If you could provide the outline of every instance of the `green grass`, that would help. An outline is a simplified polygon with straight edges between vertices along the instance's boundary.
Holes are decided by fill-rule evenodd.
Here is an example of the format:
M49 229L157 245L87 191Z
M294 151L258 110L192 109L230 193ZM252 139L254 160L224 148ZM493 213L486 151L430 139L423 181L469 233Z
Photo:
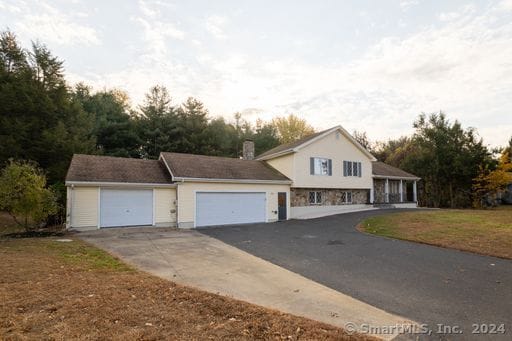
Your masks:
M396 213L368 218L360 224L360 229L369 233L386 237L414 241L489 255L506 258L512 258L512 207L506 206L497 209L481 210L439 210L408 212Z
M6 237L10 234L23 232L23 228L16 224L12 218L4 212L0 212L0 238L3 238L5 242L3 245L13 251L23 251L30 250L33 254L46 253L50 253L60 258L70 265L93 270L122 271L133 271L133 269L116 258L104 251L79 240L74 239L65 232L63 236L56 237L14 238ZM65 242L57 241L60 239L71 239L71 242Z
M81 241L75 240L68 242L59 242L57 238L46 242L45 247L52 252L53 252L67 263L71 265L77 265L96 270L123 271L133 271L133 269L116 258L104 251Z

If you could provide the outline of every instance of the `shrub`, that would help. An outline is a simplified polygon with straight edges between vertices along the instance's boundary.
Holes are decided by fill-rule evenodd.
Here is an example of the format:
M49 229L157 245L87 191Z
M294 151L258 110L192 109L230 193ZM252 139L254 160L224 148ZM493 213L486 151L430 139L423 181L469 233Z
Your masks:
M3 210L10 214L18 224L24 227L27 231L32 230L40 226L45 221L48 216L57 213L58 208L54 192L46 187L46 177L42 171L38 168L34 162L28 161L17 161L9 160L8 164L2 171L0 177L0 210Z

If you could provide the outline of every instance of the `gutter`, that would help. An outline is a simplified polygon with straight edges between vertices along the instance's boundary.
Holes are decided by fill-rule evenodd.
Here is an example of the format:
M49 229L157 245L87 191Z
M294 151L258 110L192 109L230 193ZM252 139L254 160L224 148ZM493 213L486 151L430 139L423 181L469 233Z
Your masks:
M251 184L249 183L256 184L290 184L293 182L290 180L271 180L249 179L235 179L201 178L179 177L174 177L174 181L187 182L203 182L226 183L234 183Z
M377 179L388 179L405 180L421 180L421 178L417 177L408 177L404 176L402 177L398 176L394 176L376 175L372 175L372 178Z
M67 186L106 186L117 187L121 186L138 187L155 187L172 188L176 187L176 184L164 183L140 183L120 182L116 182L82 181L66 181L65 184Z

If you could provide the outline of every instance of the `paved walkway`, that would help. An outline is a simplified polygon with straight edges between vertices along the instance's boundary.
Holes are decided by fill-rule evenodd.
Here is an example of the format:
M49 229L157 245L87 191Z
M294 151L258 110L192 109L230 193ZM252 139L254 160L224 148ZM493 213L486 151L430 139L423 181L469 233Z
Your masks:
M194 287L297 315L306 317L344 328L347 322L352 322L356 327L366 323L375 326L389 326L410 322L403 318L389 313L357 300L241 250L193 230L181 230L145 227L147 228L118 228L84 232L76 235L82 239L106 250L138 268L174 282ZM387 340L393 338L395 334L376 335Z

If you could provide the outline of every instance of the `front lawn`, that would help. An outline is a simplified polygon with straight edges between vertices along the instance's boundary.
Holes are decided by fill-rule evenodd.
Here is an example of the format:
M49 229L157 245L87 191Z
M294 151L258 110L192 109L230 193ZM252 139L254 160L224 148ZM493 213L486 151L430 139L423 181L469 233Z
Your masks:
M370 340L374 338L358 335L350 336L341 329L314 321L257 306L244 302L179 285L136 270L104 252L69 235L57 237L37 238L11 238L0 235L0 339L111 339L116 340L149 339L155 340L166 339L313 339ZM6 216L0 216L0 229L6 232L13 232L13 228L5 224ZM58 241L65 238L73 241Z
M366 232L382 236L419 242L499 257L512 259L512 206L503 206L496 209L480 210L439 210L419 211L395 213L368 218L359 225L360 229Z

